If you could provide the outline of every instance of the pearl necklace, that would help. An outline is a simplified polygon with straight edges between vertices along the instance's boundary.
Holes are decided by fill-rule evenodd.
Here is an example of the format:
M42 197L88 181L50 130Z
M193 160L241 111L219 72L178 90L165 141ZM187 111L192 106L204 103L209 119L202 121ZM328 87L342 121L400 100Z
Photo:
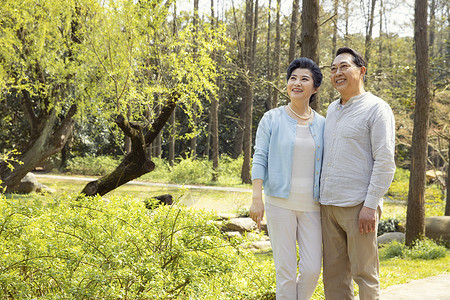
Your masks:
M301 116L294 111L291 107L291 106L289 102L288 107L292 113L298 117L299 118L303 120L309 120L311 118L312 112L311 107L309 107L309 115L306 117Z

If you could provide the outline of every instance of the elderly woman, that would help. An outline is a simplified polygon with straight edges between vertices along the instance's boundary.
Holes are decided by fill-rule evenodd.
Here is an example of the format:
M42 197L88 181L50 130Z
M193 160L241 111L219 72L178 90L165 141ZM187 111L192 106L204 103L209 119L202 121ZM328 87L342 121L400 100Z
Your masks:
M273 255L276 272L276 300L310 299L316 287L321 268L322 252L322 242L319 197L319 182L322 162L324 118L309 107L322 81L323 76L319 68L312 60L303 57L292 61L287 70L287 90L290 100L290 104L267 111L262 118L257 129L252 169L253 201L250 210L250 216L257 224L259 229L264 215L264 207L266 212L268 231L273 251ZM298 243L300 260L298 264L298 277L297 273L297 250L296 243ZM265 198L263 203L262 189L263 185Z

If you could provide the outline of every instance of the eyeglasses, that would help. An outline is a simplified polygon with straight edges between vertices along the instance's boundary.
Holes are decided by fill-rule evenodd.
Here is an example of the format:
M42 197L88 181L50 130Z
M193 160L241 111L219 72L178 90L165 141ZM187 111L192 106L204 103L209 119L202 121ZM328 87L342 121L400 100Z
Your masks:
M332 73L330 74L334 74L337 73L338 69L340 72L344 72L354 67L356 67L357 66L347 64L343 64L343 65L338 66L340 67L335 66L331 66L330 72Z

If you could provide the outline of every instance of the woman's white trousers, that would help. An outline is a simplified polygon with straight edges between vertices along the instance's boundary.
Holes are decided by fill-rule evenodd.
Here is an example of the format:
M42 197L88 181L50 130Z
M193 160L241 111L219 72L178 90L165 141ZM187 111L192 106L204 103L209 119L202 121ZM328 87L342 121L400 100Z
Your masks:
M274 261L276 272L276 300L296 300L310 299L315 289L320 275L322 258L322 241L320 211L312 212L295 211L283 208L266 203L266 214L268 231L273 252ZM298 249L299 259L297 276L297 247L296 242L298 242Z

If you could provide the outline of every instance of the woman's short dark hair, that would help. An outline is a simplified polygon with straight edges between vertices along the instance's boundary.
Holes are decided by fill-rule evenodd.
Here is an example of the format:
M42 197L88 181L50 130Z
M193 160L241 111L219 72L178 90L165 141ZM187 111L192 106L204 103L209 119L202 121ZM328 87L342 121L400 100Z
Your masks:
M336 57L341 54L346 53L348 53L353 56L353 61L356 66L361 67L363 66L367 68L366 65L366 61L365 63L364 59L361 54L354 50L348 47L341 47L343 48L339 48L336 52Z
M314 83L314 87L317 88L321 85L323 77L322 73L320 69L316 63L310 59L305 57L300 57L300 58L293 60L288 67L287 72L286 81L289 81L289 77L290 78L293 71L298 68L307 69L312 73L312 75ZM315 94L313 94L310 98L309 103L313 102L315 99Z

